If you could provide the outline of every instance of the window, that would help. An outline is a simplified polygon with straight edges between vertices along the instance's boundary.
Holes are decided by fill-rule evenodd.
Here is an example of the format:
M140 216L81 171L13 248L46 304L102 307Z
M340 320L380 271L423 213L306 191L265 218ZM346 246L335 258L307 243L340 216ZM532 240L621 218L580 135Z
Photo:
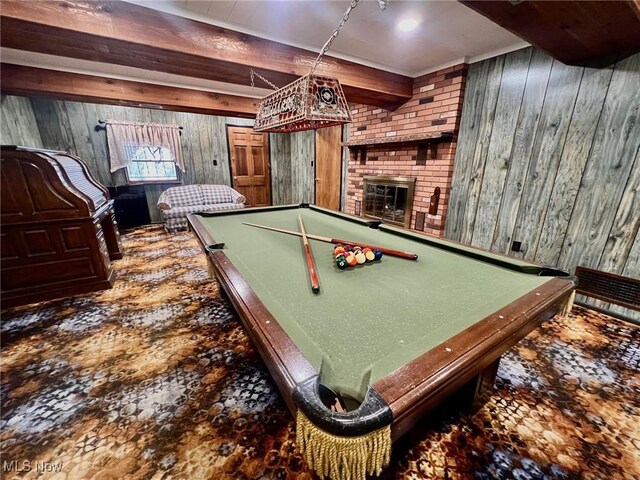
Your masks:
M180 125L166 125L125 121L106 120L107 140L111 172L124 168L127 179L130 184L154 183L180 183L181 171L184 171L182 160L180 137Z
M176 182L180 182L179 173L175 161L171 152L168 148L161 146L146 146L128 145L126 149L130 162L126 167L127 175L129 183Z

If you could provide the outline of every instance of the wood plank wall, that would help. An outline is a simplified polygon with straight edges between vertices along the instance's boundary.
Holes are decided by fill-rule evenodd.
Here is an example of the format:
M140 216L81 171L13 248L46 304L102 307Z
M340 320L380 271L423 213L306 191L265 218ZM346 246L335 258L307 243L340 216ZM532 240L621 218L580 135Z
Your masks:
M342 212L346 212L347 199L348 183L348 166L350 157L350 153L349 148L345 146L342 149L342 162L341 185L341 196L340 203ZM350 126L347 122L347 124L343 124L342 131L342 139L349 139L349 130Z
M0 96L0 143L4 145L27 145L35 147L42 147L43 143L38 128L33 110L28 99L24 97L8 96L4 94Z
M286 134L270 134L271 173L272 179L272 205L283 205L306 202L313 203L315 199L315 131L303 131Z
M559 267L571 272L580 265L640 278L640 87L640 53L605 69L570 67L531 47L470 65L454 169L453 184L445 232L448 238L517 257ZM612 306L611 310L637 318L639 313ZM511 251L512 241L522 241L522 251ZM600 302L588 301L594 306L608 307Z
M300 203L304 202L311 203L315 201L315 131L302 131L290 133L291 149L291 199L292 203Z
M127 184L123 171L110 173L105 130L94 131L98 120L111 119L183 125L181 140L185 165L184 184L211 183L231 185L226 125L253 126L253 120L150 109L115 106L55 100L43 98L29 98L3 95L0 110L2 120L1 143L56 149L68 151L85 160L98 181L106 186L117 186ZM310 163L309 155L313 155L314 132L302 132L295 137L293 150L290 134L270 134L273 205L313 200L313 183L314 169L302 167ZM163 219L156 205L159 194L171 185L158 184L144 186L151 220L156 223Z
M291 185L292 179L291 156L291 146L290 135L285 133L270 134L269 142L271 163L271 171L272 187L271 191L272 201L273 205L286 205L292 203L292 192ZM280 159L280 161L272 161L276 158Z

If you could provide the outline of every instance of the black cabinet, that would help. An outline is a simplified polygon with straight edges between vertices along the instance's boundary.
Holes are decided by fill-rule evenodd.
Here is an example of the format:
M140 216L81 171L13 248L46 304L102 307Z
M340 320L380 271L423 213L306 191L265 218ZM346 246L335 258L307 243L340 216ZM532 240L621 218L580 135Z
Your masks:
M114 202L114 207L117 224L121 230L134 228L143 225L150 224L150 217L146 199L145 191L143 186L121 186L117 187L108 187L109 192Z

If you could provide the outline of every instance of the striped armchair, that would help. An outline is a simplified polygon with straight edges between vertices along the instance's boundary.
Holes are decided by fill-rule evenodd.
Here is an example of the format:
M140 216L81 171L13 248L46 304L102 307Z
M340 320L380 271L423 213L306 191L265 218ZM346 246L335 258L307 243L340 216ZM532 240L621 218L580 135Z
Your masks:
M162 211L165 221L165 228L167 232L174 232L187 228L187 214L200 212L244 208L245 197L231 187L224 185L205 185L195 184L168 188L160 195L157 205Z

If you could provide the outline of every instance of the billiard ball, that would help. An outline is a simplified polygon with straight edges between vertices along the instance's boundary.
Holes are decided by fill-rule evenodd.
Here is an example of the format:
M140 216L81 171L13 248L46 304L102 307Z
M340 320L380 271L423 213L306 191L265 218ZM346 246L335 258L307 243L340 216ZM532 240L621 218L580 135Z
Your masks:
M344 269L348 267L348 263L347 260L344 255L338 255L336 258L335 262L337 267L341 269Z
M375 260L375 255L371 249L369 248L364 248L363 251L367 261L370 262L374 260Z

